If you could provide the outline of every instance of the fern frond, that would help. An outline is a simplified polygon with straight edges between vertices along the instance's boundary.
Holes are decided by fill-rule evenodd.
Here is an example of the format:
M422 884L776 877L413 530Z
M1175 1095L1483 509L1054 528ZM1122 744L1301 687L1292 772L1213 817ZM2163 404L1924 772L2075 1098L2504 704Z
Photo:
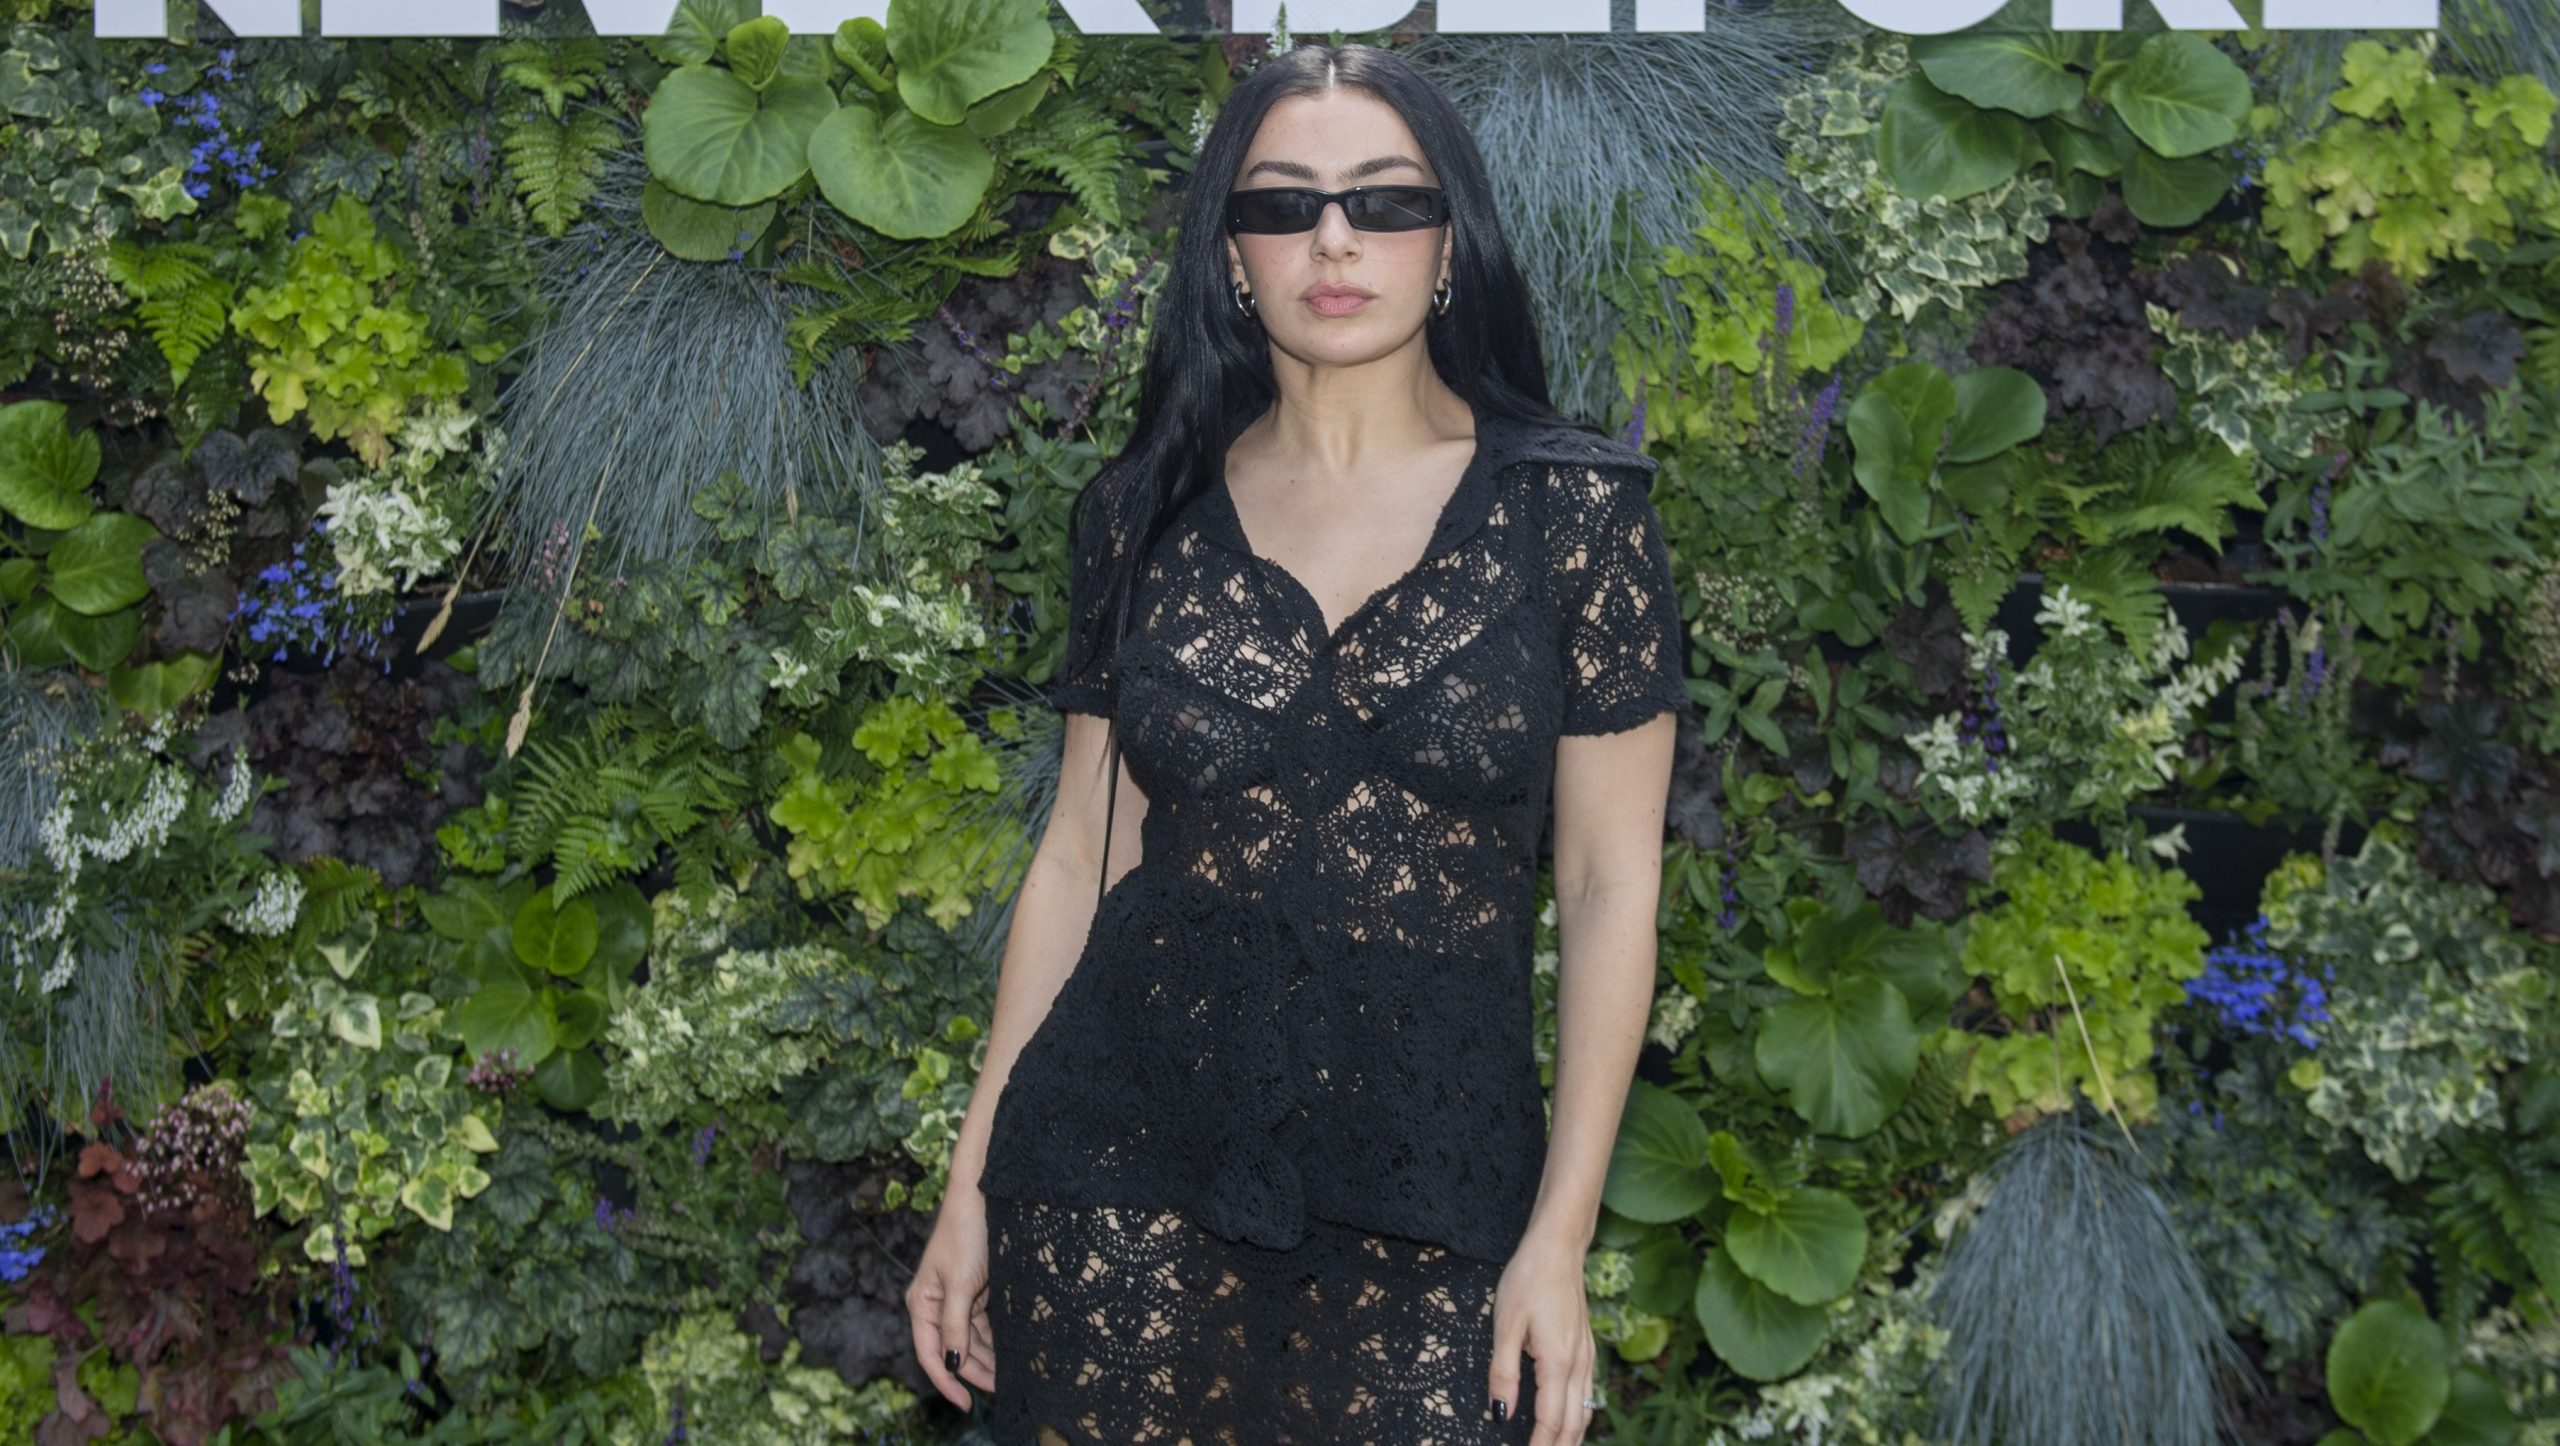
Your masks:
M503 81L540 97L549 116L559 118L568 99L584 99L594 91L611 58L602 40L592 37L541 38L509 41L495 48L498 74Z
M2453 1143L2426 1197L2433 1211L2440 1270L2453 1260L2472 1273L2526 1292L2537 1288L2560 1303L2560 1173L2534 1152L2514 1149L2504 1137L2468 1137Z
M582 109L562 119L534 117L511 122L500 132L499 143L519 195L524 198L534 220L555 238L563 235L599 189L600 160L623 142L621 130L596 109Z
M1128 224L1124 187L1131 169L1125 134L1112 119L1089 109L1065 108L1020 138L1013 148L1013 157L1022 164L1055 175L1089 216L1110 227Z
M174 383L183 384L195 361L224 334L235 288L209 268L210 248L182 242L145 249L125 240L111 244L105 265L111 278L137 301L137 313L168 363Z

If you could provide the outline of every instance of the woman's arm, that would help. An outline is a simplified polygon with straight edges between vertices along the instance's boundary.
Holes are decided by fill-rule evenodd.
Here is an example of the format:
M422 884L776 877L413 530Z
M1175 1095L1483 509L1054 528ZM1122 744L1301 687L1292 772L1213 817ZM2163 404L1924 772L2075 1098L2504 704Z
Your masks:
M1664 712L1621 732L1560 737L1555 785L1555 887L1560 945L1554 1106L1546 1164L1526 1235L1543 1238L1579 1257L1591 1240L1619 1121L1648 1025L1656 970L1656 917L1660 890L1665 815L1676 732L1676 714Z
M952 1151L947 1200L983 1206L977 1183L983 1166L995 1104L1021 1048L1037 1028L1082 951L1094 914L1108 798L1102 784L1108 720L1090 713L1065 712L1065 739L1056 799L1018 894L1003 954L985 1059ZM1115 879L1140 860L1139 828L1148 802L1129 775L1124 757L1117 766L1120 794L1111 818L1110 862Z

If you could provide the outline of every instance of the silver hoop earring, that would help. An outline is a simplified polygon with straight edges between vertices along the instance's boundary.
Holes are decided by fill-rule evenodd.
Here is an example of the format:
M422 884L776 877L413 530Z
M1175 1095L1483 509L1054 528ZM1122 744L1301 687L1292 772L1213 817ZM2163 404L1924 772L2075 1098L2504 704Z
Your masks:
M1241 282L1231 282L1231 293L1234 304L1238 312L1247 319L1255 319L1258 315L1258 301L1244 287Z
M1443 281L1440 287L1433 293L1432 311L1435 316L1445 315L1451 303L1453 291L1453 279Z

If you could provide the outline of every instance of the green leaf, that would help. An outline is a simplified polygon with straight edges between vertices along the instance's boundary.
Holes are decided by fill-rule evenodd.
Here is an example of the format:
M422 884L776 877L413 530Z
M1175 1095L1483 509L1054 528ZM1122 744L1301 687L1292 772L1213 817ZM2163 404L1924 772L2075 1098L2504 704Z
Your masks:
M1749 1380L1776 1381L1802 1368L1820 1347L1828 1329L1828 1311L1789 1300L1745 1274L1721 1242L1705 1256L1692 1306L1711 1347L1725 1363Z
M2039 384L2023 370L2000 366L1982 366L1966 371L1953 379L1956 404L1945 459L1958 463L1978 462L2041 433L2046 423L2047 402Z
M593 1041L602 1030L607 1014L607 1005L603 996L591 990L580 989L554 995L553 1002L557 1044L562 1051L582 1050Z
M855 543L851 532L830 518L806 517L775 530L767 540L764 564L782 598L794 601L842 592L850 574L855 556Z
M1833 1190L1808 1188L1783 1192L1773 1212L1739 1211L1729 1221L1724 1243L1742 1272L1797 1304L1818 1306L1843 1295L1856 1283L1868 1246L1868 1231L1860 1210L1848 1197Z
M638 888L625 879L589 896L596 917L598 937L590 964L601 974L627 980L648 950L652 918L649 903Z
M936 126L901 108L883 121L863 106L846 106L827 119L811 139L808 161L822 194L847 216L885 235L901 239L937 238L959 228L979 208L994 174L994 158L983 143L964 126Z
M728 261L731 250L744 250L768 229L777 208L771 200L743 208L711 205L680 195L653 176L643 185L641 215L652 236L680 259L702 262Z
M107 672L130 656L141 635L142 623L139 609L129 608L91 618L64 608L56 608L51 622L54 632L70 655L90 671ZM40 600L39 606L54 602L49 598Z
M2214 155L2167 158L2143 144L2117 113L2109 111L2103 121L2105 133L2122 166L2121 186L2128 209L2147 226L2169 230L2191 225L2215 207L2230 189L2232 174L2229 162Z
M894 92L895 83L886 76L890 65L886 31L879 21L868 16L859 16L841 21L830 39L832 53L871 91L884 98Z
M1976 32L1913 38L1909 54L1934 86L1978 106L2006 110L2027 117L2043 117L2082 103L2086 79L2070 67L2083 49L2080 33L2045 30L2015 32Z
M57 531L73 528L85 520L92 510L85 492L99 470L102 445L94 432L70 433L65 426L66 407L62 402L38 399L13 403L0 408L0 508L28 526Z
M2452 1358L2442 1332L2423 1310L2403 1298L2372 1301L2352 1314L2332 1339L2324 1364L2330 1399L2338 1415L2381 1446L2410 1446L2433 1426L2450 1398Z
M778 16L762 15L733 27L725 37L724 56L733 74L757 91L763 91L782 74L785 47L789 38L789 28Z
M2026 123L2014 113L1978 107L1931 84L1923 75L1913 74L1899 81L1883 108L1876 134L1876 158L1887 181L1903 194L1920 200L1936 194L1957 200L1993 188L2017 173L2025 159Z
M2171 30L2152 35L2141 44L2130 62L2115 74L2106 94L2110 107L2148 148L2164 158L2189 157L2233 142L2252 98L2245 73L2208 40L2192 31Z
M127 711L146 716L166 712L210 683L218 670L221 654L191 652L135 667L111 666L107 671L107 683L111 696Z
M1052 76L1036 73L1030 79L998 92L972 107L962 124L970 133L983 139L990 139L1010 132L1032 113L1052 90Z
M603 1067L591 1049L557 1052L536 1068L532 1082L545 1101L556 1109L572 1112L587 1111L603 1093L605 1080Z
M651 171L670 188L697 201L729 206L746 206L776 197L808 171L810 139L837 108L833 94L823 82L797 77L778 78L762 94L730 72L703 64L675 69L660 82L643 117L644 150Z
M1764 1009L1754 1047L1754 1062L1763 1078L1786 1095L1790 1108L1820 1132L1854 1139L1873 1132L1900 1107L1918 1067L1919 1039L1903 994L1881 979L1863 976L1839 980L1827 997L1785 999Z
M9 617L7 631L12 665L24 670L38 670L57 666L69 660L70 654L58 625L60 618L72 615L48 597L38 597L35 601L14 611Z
M2035 133L2053 159L2057 169L2065 174L2112 178L2120 173L2122 165L2100 134L2067 123L2056 116L2036 122Z
M2464 1365L2454 1368L2448 1400L2443 1413L2422 1441L2422 1446L2507 1446L2515 1440L2521 1424L2497 1382L2476 1366Z
M1715 1193L1703 1170L1707 1160L1708 1131L1696 1111L1675 1094L1640 1078L1632 1083L1604 1182L1603 1204L1632 1220L1654 1223L1685 1219L1704 1207Z
M48 554L47 590L69 609L93 617L130 607L150 593L141 563L141 548L160 534L147 520L124 513L98 513L63 535Z
M957 127L975 103L1026 80L1048 62L1056 40L1043 0L890 0L887 19L888 48L898 67L897 86L905 105L928 122Z
M525 964L555 975L574 975L597 953L599 931L596 907L583 897L555 905L551 891L533 893L518 910L512 921L512 945L515 956Z
M481 975L476 990L450 1015L450 1025L478 1057L512 1047L517 1067L536 1065L554 1053L555 1027L551 1013L522 975L510 969Z

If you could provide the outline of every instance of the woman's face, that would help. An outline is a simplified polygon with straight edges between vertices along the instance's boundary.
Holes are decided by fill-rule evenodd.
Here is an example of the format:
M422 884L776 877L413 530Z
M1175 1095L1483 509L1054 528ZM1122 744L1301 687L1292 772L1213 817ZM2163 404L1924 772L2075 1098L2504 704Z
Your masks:
M1451 225L1395 233L1353 229L1338 202L1326 205L1313 231L1285 235L1229 233L1230 282L1241 283L1256 304L1259 320L1277 347L1305 361L1345 365L1368 361L1414 341L1428 319L1433 292L1448 274ZM1441 184L1399 112L1365 88L1343 88L1282 98L1266 113L1231 185L1236 190L1295 186L1337 191L1361 185ZM1322 283L1344 283L1372 294L1355 305L1305 294Z

